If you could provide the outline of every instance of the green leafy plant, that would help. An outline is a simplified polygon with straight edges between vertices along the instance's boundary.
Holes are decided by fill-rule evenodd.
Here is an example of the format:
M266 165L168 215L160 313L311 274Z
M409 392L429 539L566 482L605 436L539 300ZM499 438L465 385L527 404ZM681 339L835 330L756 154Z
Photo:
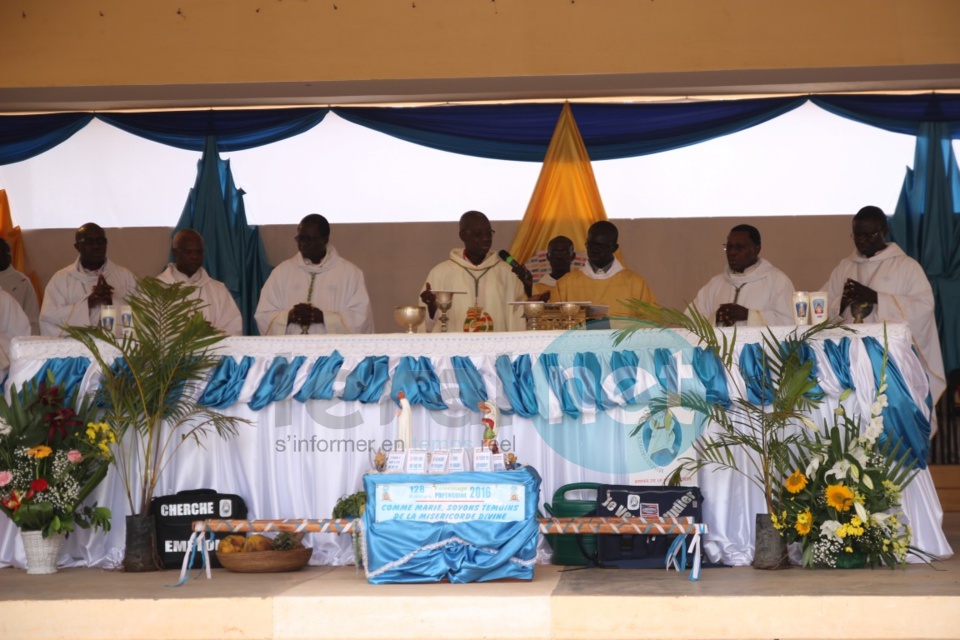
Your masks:
M87 399L77 402L76 393L67 398L49 371L46 381L29 381L19 391L12 387L9 401L0 394L0 509L22 530L42 531L44 537L74 531L76 527L110 529L110 509L83 504L106 475L111 459L111 446L114 435L107 425L92 422L96 409Z
M360 517L363 515L366 505L366 494L363 490L358 492L339 498L334 507L332 514L334 518L343 518Z
M818 429L807 414L822 403L822 395L816 391L817 379L812 374L814 360L807 356L806 342L820 333L833 329L848 329L841 324L830 321L792 331L781 339L768 329L763 332L756 373L743 372L744 381L760 398L762 402L751 402L748 397L734 397L728 407L708 401L703 395L688 393L673 393L651 401L649 419L654 419L675 407L690 409L708 417L712 425L693 445L695 456L681 458L669 479L670 484L678 484L682 478L708 467L733 471L742 475L762 492L768 512L774 514L774 497L779 487L783 471L790 464L791 452L806 446L802 428ZM733 368L737 334L736 327L729 333L719 330L693 306L684 311L633 301L627 305L637 316L632 325L619 331L616 338L617 345L633 332L643 328L680 329L689 332L701 346L715 354L730 379L735 379ZM633 436L641 430L642 424L634 430ZM747 456L735 454L749 451Z
M212 433L222 437L236 435L238 425L249 422L223 414L199 403L196 398L210 370L220 361L213 349L226 335L210 325L201 314L202 303L191 295L195 288L180 283L167 285L154 278L138 279L135 293L126 299L132 310L134 334L118 338L99 327L64 326L64 332L79 341L91 352L101 371L101 384L94 401L103 408L102 420L113 427L117 437L113 461L122 479L131 515L147 515L157 484L164 470L183 443L191 440L202 446L202 439Z

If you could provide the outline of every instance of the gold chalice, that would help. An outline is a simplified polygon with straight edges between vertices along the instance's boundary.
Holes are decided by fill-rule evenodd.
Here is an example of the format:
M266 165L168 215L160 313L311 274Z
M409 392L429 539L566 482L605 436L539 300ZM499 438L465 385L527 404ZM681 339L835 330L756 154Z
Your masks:
M422 306L407 305L395 307L394 318L399 325L405 329L405 333L415 333L417 327L423 323L426 317L427 309Z
M527 301L523 303L523 316L527 321L527 330L536 330L536 320L545 312L545 303L542 301Z
M577 325L575 318L580 310L581 304L574 302L564 302L559 305L560 313L564 320L564 329L571 329Z

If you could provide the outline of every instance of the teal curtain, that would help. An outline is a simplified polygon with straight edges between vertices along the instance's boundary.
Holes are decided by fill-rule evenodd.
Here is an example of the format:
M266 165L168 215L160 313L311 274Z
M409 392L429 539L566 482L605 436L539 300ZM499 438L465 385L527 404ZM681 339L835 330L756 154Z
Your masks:
M935 296L937 323L946 372L960 368L960 173L951 141L951 128L948 122L924 122L919 127L913 169L908 168L895 212L889 223L891 238L909 255L920 263L929 279Z
M223 282L235 299L243 316L245 335L259 335L254 316L261 288L271 271L258 228L247 224L243 200L244 192L235 186L229 163L218 156L216 136L207 136L203 153L198 165L198 178L188 196L187 203L173 233L185 228L194 229L203 236L205 243L204 265L210 276Z

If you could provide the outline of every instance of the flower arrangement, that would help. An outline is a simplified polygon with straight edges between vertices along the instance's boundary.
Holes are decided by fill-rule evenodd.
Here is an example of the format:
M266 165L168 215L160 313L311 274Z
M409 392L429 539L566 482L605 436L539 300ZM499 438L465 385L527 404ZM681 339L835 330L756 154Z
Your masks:
M834 423L827 433L817 431L793 458L792 472L787 470L773 510L774 525L788 543L799 543L802 550L802 567L820 566L837 568L886 565L892 568L904 565L908 554L915 551L909 545L911 532L900 509L902 492L916 474L908 453L898 454L899 446L888 441L880 443L883 426L882 410L887 405L885 376L887 360L885 351L877 394L871 408L871 420L861 434L861 423L849 417L842 405L836 411ZM851 394L848 389L841 397L841 403Z
M766 514L758 514L753 567L761 569L775 569L789 565L786 546L771 524L782 471L791 460L792 452L802 451L809 438L805 433L818 427L807 415L823 403L823 394L818 389L808 342L824 332L849 330L838 322L828 321L806 327L800 327L781 337L768 328L756 345L743 345L741 352L750 347L756 366L746 371L733 359L737 349L737 328L727 331L719 329L693 305L685 309L673 309L636 301L628 301L627 306L637 317L628 327L619 331L616 338L617 345L635 330L650 328L685 330L724 370L728 379L735 379L737 368L747 388L754 389L755 400L749 392L726 402L716 402L704 395L686 392L669 394L649 401L649 412L629 435L636 437L647 422L654 426L677 407L691 410L709 419L709 426L692 445L692 455L679 458L666 483L680 485L683 479L706 469L729 471L739 474L763 493Z
M75 397L65 398L62 389L49 373L47 381L26 383L19 392L12 388L10 402L0 395L0 508L21 530L42 532L44 537L73 531L76 527L109 530L111 513L107 508L83 504L106 474L111 458L111 447L116 437L108 425L90 420L96 411L87 400L76 406Z

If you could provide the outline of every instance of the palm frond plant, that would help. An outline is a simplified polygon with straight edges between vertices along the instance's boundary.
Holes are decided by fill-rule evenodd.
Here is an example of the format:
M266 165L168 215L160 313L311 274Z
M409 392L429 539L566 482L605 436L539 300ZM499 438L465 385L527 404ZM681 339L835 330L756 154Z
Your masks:
M731 471L741 475L763 493L767 514L774 514L774 499L785 470L791 462L793 453L810 442L803 435L804 428L815 430L819 429L808 415L824 402L813 371L814 361L808 354L807 342L824 331L848 328L839 323L827 321L813 326L798 327L782 338L769 329L763 331L756 366L750 371L740 370L746 389L730 399L729 406L711 402L702 395L688 392L671 393L651 401L649 415L631 434L636 434L647 421L676 407L688 409L707 417L711 425L692 446L694 455L682 458L667 481L678 485L682 478L707 468ZM634 301L628 305L638 317L631 326L619 331L616 337L617 345L635 331L646 328L681 329L692 335L700 346L714 353L724 369L728 380L735 380L734 370L737 330L728 333L714 327L712 322L694 307L682 311ZM779 567L787 558L778 541L771 560L761 556L762 550L757 550L754 566ZM769 515L757 518L758 526L770 523Z
M138 280L136 292L125 300L132 310L134 333L119 338L99 327L65 326L67 335L79 341L89 350L101 370L101 384L94 398L103 408L102 420L114 429L117 440L113 461L122 481L131 516L147 516L161 475L181 446L191 440L201 446L203 438L212 434L223 437L235 435L239 425L248 421L221 413L198 403L199 391L209 372L220 360L213 348L227 336L204 320L201 300L191 298L194 287L181 284L168 285L149 277ZM127 570L136 570L137 561L130 559L129 517L125 563Z

